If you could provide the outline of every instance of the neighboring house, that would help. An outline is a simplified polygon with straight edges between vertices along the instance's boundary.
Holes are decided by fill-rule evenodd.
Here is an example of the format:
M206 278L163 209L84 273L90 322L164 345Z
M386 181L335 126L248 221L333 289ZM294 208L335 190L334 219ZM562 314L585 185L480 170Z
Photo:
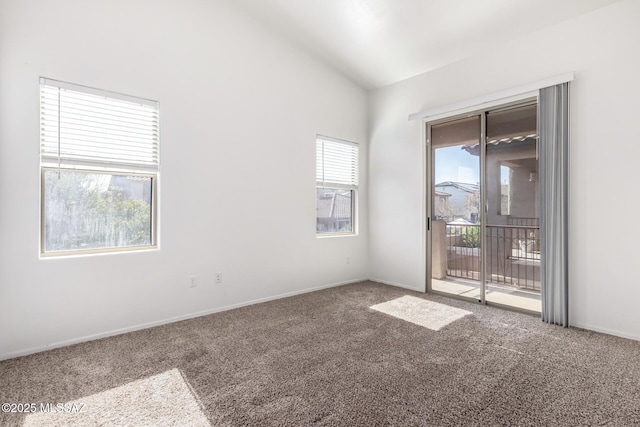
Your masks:
M442 215L442 219L449 221L459 218L463 218L472 223L479 221L479 196L480 188L478 184L463 183L459 182L447 181L435 185L436 199L436 208L439 198L438 193L449 194L446 198L446 203L448 208L447 215ZM438 210L435 214L438 215Z
M342 191L338 191L332 190L326 191L321 188L317 188L317 232L330 232L350 231L352 226L351 221L352 203L350 190Z
M454 219L454 215L449 202L449 198L451 197L451 194L436 190L434 192L434 207L435 219L438 220L450 221Z

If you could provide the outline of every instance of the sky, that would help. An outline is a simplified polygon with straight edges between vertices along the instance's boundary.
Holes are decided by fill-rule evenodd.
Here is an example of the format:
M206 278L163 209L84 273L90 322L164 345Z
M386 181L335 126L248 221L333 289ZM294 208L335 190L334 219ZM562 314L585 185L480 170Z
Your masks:
M480 180L480 160L478 156L473 156L463 149L459 146L444 147L435 149L435 184L446 181L450 181L474 184L478 184Z
M435 184L448 181L476 184L480 182L479 175L479 157L471 155L459 146L437 148L435 151ZM502 184L509 184L509 168L505 166L500 166L500 180Z

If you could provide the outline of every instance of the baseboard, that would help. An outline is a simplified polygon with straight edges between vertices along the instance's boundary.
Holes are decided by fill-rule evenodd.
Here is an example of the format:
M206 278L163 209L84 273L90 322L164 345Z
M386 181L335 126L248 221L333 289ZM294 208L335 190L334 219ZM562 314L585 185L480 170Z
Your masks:
M424 289L421 289L395 282L392 282L385 280L374 278L369 278L368 280L379 283L391 286L398 287L418 292L424 292Z
M592 325L581 323L570 323L570 327L574 327L595 332L602 333L623 338L630 339L636 341L640 341L640 335L626 333L606 328L597 327Z
M307 293L364 281L368 280L366 277L357 279L330 284L276 295L211 309L165 319L113 330L105 332L57 342L27 349L0 354L0 361L28 355L63 347L118 335L181 321L247 306Z

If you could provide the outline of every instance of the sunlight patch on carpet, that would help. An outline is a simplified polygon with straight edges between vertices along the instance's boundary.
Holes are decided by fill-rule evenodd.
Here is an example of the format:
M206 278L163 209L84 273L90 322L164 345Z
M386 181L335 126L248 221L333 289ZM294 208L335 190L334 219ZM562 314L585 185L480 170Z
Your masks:
M472 313L468 311L443 304L407 295L390 301L374 305L369 308L395 317L424 327L436 331L438 331L445 326Z
M105 391L64 403L51 403L50 411L44 412L38 407L39 412L27 415L23 427L32 427L67 425L100 426L111 425L125 426L181 426L212 427L190 388L177 368L163 373L128 383Z

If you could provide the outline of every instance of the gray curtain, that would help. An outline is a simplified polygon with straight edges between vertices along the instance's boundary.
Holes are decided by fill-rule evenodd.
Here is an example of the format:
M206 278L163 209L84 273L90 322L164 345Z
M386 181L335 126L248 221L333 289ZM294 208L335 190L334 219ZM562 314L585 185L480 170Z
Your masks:
M539 143L541 219L541 279L542 321L569 327L568 299L568 179L569 157L569 83L541 89L539 96Z

